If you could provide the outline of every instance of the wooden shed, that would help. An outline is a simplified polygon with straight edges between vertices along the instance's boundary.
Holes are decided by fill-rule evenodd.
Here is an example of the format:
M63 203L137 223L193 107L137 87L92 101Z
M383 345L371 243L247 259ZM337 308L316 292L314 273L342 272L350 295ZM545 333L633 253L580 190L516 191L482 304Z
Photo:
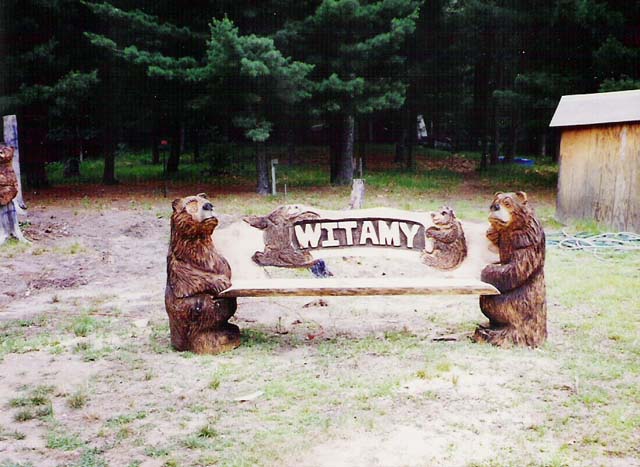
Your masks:
M550 123L550 127L559 127L561 131L559 158L560 162L557 203L557 216L560 221L575 219L593 219L614 230L640 232L640 90L625 91L593 94L563 96Z

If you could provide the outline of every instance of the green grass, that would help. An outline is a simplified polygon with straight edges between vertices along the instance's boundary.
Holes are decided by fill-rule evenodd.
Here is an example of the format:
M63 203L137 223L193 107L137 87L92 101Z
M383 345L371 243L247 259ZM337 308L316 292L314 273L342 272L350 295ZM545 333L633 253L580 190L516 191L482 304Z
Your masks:
M183 154L178 173L168 177L174 182L210 182L219 187L239 185L250 187L255 183L255 148L248 144L211 144L205 148L200 162L194 163L191 154ZM329 171L326 161L318 166L317 160L327 161L327 148L320 146L301 146L297 148L297 163L289 166L285 146L268 146L267 155L268 159L277 159L281 162L277 167L278 190L282 194L285 183L289 190L329 185ZM465 177L451 170L419 170L414 173L396 169L366 171L365 178L369 186L389 190L417 190L421 192L451 192L459 187ZM509 191L516 189L529 189L555 187L557 180L557 166L539 158L534 167L526 167L516 164L495 166L480 175L480 179L487 189ZM161 179L165 177L162 164L152 164L150 151L125 151L116 156L116 178L124 183L138 183ZM101 158L85 160L82 164L80 177L64 178L63 173L63 163L52 163L47 166L49 180L53 185L72 184L101 183L104 164ZM436 160L445 161L452 156L450 152L417 146L415 150L416 161ZM384 156L392 166L394 146L389 144L368 144L367 152L377 157ZM464 157L471 160L478 160L480 154L463 150Z
M37 386L36 388L32 389L28 395L11 399L9 402L10 407L32 407L44 405L50 403L50 395L56 389L51 386Z
M67 398L67 404L70 408L75 409L79 409L84 408L88 401L88 397L86 393L82 391L76 391Z
M64 451L71 451L83 446L84 442L80 439L78 435L65 432L51 431L48 436L46 444L47 448L59 450Z
M533 167L529 167L516 164L501 164L491 167L486 171L481 174L481 180L487 187L493 190L506 192L520 190L531 190L543 188L554 188L557 186L558 174L558 165L550 162L538 160Z
M384 190L392 193L396 190L419 192L444 192L444 194L449 194L459 187L463 180L463 176L452 171L444 170L438 170L416 173L412 173L396 170L389 170L382 172L376 172L366 176L366 182L368 186Z
M70 467L109 467L109 465L103 457L99 450L95 449L85 449L82 454L80 458L77 462L70 465Z
M484 320L473 297L398 299L382 310L377 299L332 300L327 310L303 310L297 301L248 300L241 302L237 316L242 330L242 346L226 354L205 357L171 350L168 324L160 301L142 312L149 321L148 332L131 334L131 320L141 316L128 309L108 323L91 311L93 304L80 302L64 318L30 319L0 323L0 352L18 353L45 350L48 358L71 359L92 369L91 361L107 357L89 378L92 410L78 411L86 402L84 391L66 396L66 405L56 404L57 424L50 432L52 450L71 449L79 465L102 466L111 451L163 465L275 466L290 465L330 452L338 456L364 438L367 451L385 450L400 426L424 431L428 446L439 459L411 459L423 465L532 466L633 465L640 456L640 344L639 253L608 254L599 259L591 254L548 248L546 267L550 340L538 350L497 348L470 343L464 336ZM520 166L492 168L490 173L461 175L444 169L412 174L397 170L367 173L367 204L426 211L450 203L463 219L485 220L492 191L526 189L547 230L556 228L552 193L557 167L540 163L534 169ZM279 181L287 180L289 191L286 202L311 204L323 208L344 208L349 188L324 186L329 178L325 168L279 165ZM284 196L268 197L232 193L219 196L216 203L224 213L266 213L283 202ZM51 402L33 406L31 389L25 387L10 410L36 418L36 410L51 410ZM272 306L282 311L282 319L252 321L249 312ZM234 173L253 183L252 160L247 149L246 165L231 166ZM151 203L134 202L127 208L167 217L167 213ZM569 226L569 230L599 231L596 223L582 222ZM445 161L450 154L425 150L418 157ZM436 342L432 337L447 333L462 336L455 342ZM52 413L19 428L26 433L31 424L48 424ZM96 201L88 197L78 209L94 209ZM260 392L260 397L241 403L237 397ZM109 400L110 413L99 412L100 401ZM150 168L143 165L139 178L154 176ZM76 436L79 416L88 433ZM75 344L59 345L60 333ZM437 443L441 437L447 441L440 451ZM141 155L126 160L138 165ZM17 442L6 429L6 440ZM92 343L94 337L110 344ZM294 318L303 322L291 327Z
M83 314L74 318L70 323L69 328L76 336L81 337L85 337L94 332L98 328L99 324L97 319L87 314Z

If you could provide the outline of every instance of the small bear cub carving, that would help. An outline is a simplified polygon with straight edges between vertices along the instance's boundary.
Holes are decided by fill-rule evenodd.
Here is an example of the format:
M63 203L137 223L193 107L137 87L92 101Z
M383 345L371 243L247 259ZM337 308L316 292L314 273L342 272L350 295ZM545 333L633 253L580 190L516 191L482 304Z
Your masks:
M231 286L231 268L226 260L215 248L212 235L218 223L212 204L204 194L173 200L173 213L171 219L171 238L167 261L167 282L165 294L166 311L169 317L172 345L176 350L200 353L215 354L237 347L240 343L240 333L238 327L228 322L237 309L236 299L217 299L219 293Z
M426 230L425 235L426 239L432 239L433 245L433 250L429 252L425 249L421 256L424 263L428 266L442 270L451 270L456 268L460 265L467 255L467 247L463 229L453 210L450 207L444 206L437 212L432 212L431 215L434 225Z

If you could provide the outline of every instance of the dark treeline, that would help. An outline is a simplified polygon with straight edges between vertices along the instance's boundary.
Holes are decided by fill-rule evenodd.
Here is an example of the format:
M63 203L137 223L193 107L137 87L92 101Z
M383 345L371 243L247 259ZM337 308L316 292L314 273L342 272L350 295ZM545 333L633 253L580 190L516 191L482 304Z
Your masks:
M3 114L16 113L20 123L23 164L29 186L46 186L46 161L92 154L105 158L103 183L116 183L114 167L118 143L152 148L152 163L159 163L160 140L169 141L168 173L178 172L185 140L197 160L205 143L243 140L255 143L259 193L268 193L266 144L286 144L291 154L319 128L330 151L331 181L338 184L351 183L358 140L396 142L396 163L407 170L413 170L418 114L423 116L431 143L481 151L493 165L502 154L508 161L516 152L554 156L555 143L546 126L561 95L640 88L640 3L621 0L431 0L267 0L259 2L238 0L150 1L116 0L109 2L86 0L3 0L2 5L0 107Z

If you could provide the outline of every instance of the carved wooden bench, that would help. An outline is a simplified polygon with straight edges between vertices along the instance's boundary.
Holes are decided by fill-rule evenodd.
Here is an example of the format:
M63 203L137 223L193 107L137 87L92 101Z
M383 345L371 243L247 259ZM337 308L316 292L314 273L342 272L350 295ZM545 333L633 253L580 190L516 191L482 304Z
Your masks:
M453 213L446 210L431 214L383 208L343 211L330 211L295 205L279 207L267 216L250 216L218 228L213 235L217 250L229 261L232 272L232 285L217 296L224 298L290 296L440 295L495 295L500 293L494 286L480 280L481 269L498 258L486 237L487 223L458 222ZM330 271L332 277L318 278L304 272L308 277L300 278L300 269L319 269L319 273Z
M171 222L171 238L167 262L167 286L165 290L165 304L169 318L172 344L177 350L189 350L199 353L218 353L240 345L240 328L228 322L236 310L238 297L472 294L480 295L479 305L490 324L476 329L473 340L500 345L540 346L546 339L546 288L544 276L545 236L524 192L506 193L498 192L490 205L489 227L484 223L460 222L447 206L431 214L380 208L346 211L324 211L297 205L283 206L264 216L249 216L218 228L219 221L208 198L202 194L174 200Z

